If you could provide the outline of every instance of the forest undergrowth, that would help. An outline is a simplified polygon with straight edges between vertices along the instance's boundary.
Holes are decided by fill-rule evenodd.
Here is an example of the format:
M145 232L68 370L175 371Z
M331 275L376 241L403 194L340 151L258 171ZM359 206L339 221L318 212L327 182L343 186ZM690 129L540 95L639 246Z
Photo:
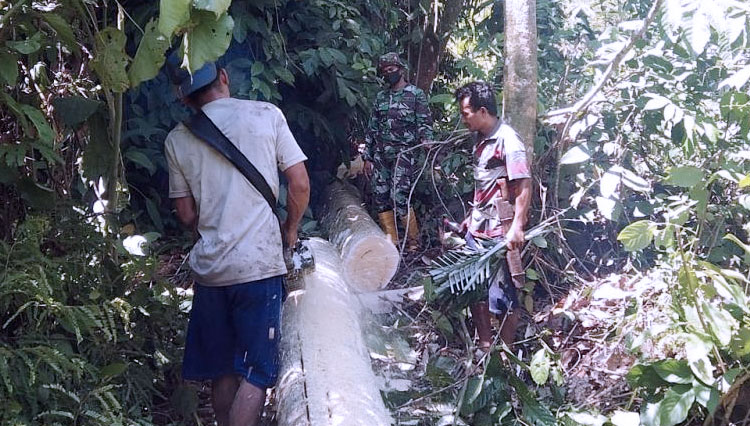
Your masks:
M337 0L232 2L227 0L183 1L19 0L0 5L0 424L128 425L209 424L208 387L181 382L179 371L192 284L185 259L193 237L179 228L168 199L163 137L185 114L160 70L167 53L182 46L191 66L223 56L235 96L273 102L283 110L307 157L314 188L323 188L339 164L355 160L374 93L380 88L374 64L385 50L403 51L413 74L427 87L438 140L422 146L427 159L411 196L421 224L424 253L407 258L390 289L399 301L377 309L369 343L374 366L383 379L387 404L401 424L750 425L750 212L750 7L735 0L536 0L539 63L537 138L527 142L533 155L534 201L531 226L544 226L526 245L527 285L520 291L525 319L513 350L498 343L489 356L476 351L460 292L450 292L498 259L491 244L480 255L446 254L439 240L451 239L441 224L463 219L473 189L471 140L459 128L452 91L470 79L493 82L503 96L506 3L466 0L427 1ZM303 219L303 233L321 233L312 209ZM265 419L274 422L273 397Z

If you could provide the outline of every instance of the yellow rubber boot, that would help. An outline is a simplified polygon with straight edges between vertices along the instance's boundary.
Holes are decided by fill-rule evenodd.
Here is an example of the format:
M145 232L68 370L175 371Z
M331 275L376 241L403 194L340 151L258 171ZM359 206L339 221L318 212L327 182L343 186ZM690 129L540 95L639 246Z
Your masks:
M394 211L390 210L391 211L385 211L378 214L378 218L382 229L390 239L394 245L398 246L398 233L396 225Z
M419 231L417 219L414 211L410 206L407 216L401 218L403 225L406 230L407 245L407 249L409 252L413 252L419 249Z

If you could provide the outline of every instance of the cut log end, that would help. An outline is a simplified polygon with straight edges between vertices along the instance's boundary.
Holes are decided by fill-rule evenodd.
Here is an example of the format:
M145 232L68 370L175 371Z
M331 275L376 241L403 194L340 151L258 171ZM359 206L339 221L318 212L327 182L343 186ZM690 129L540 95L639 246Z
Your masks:
M397 271L399 260L399 254L397 249L388 239L378 235L364 237L348 248L343 261L343 268L345 279L361 291L376 291L385 288Z
M320 221L328 232L329 239L338 249L341 254L343 274L347 282L355 291L364 292L384 289L396 273L400 257L397 249L369 215L363 206L356 187L340 182L334 182L326 189L324 213Z

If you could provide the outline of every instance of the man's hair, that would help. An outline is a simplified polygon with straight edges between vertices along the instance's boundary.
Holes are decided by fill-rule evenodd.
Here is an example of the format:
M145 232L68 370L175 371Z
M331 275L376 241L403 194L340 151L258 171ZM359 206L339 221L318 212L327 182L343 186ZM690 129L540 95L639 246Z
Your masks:
M219 87L221 71L221 68L217 68L216 78L210 83L193 92L185 98L189 101L194 103L198 103L201 98L208 92L213 89Z
M482 81L477 81L466 84L455 91L455 97L458 104L460 105L463 99L469 98L469 104L474 112L483 107L485 107L488 112L494 116L498 116L497 104L493 88L489 83Z

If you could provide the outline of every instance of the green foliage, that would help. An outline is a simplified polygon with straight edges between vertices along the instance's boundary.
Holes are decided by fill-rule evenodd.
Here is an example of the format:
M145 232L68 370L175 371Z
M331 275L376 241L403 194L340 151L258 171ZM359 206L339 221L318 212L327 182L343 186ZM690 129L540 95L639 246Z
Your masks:
M164 64L166 51L170 47L168 38L159 31L157 23L150 20L145 29L145 33L139 45L128 74L131 86L136 87L141 83L156 77L160 68Z
M183 29L190 22L191 0L160 0L158 27L163 36L170 38L177 32Z
M640 220L629 225L620 232L617 239L623 243L625 250L630 251L639 251L650 245L653 239L653 235L652 226L650 222L646 220Z
M549 355L545 348L540 348L532 357L530 367L530 371L532 378L536 384L543 385L547 382L551 367Z
M126 37L123 31L113 27L108 27L101 31L96 38L96 55L92 61L92 67L104 85L116 93L121 93L126 91L130 86L130 82L127 75L127 69L130 59L125 51Z
M184 36L182 50L184 57L184 65L192 72L201 68L205 63L214 61L220 57L226 50L229 46L232 36L232 31L234 24L233 19L228 15L224 15L217 19L214 15L208 12L199 11L192 14L191 19L194 26L191 31Z
M143 409L162 403L165 383L177 381L183 323L187 319L180 309L181 299L168 283L157 280L154 267L155 258L138 258L120 254L127 262L124 268L113 261L112 253L115 248L79 216L67 209L50 218L30 217L19 226L13 244L0 243L0 254L6 265L0 275L0 311L3 322L0 326L0 397L9 408L0 413L2 424L39 424L56 421L66 424L84 423L105 425L152 421L151 414Z

